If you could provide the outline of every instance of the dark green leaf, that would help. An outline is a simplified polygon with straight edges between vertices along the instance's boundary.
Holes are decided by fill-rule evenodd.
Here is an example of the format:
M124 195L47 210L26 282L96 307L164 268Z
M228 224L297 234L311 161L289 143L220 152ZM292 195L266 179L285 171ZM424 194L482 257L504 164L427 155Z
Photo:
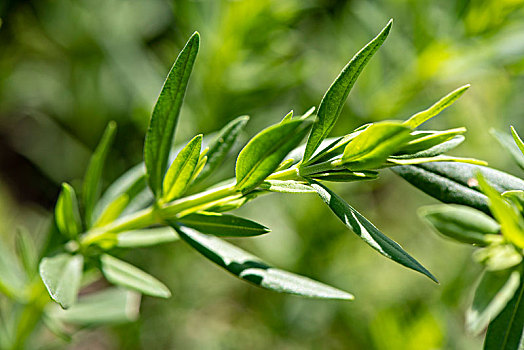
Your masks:
M332 287L298 275L269 266L258 258L239 248L216 237L203 234L195 230L185 227L179 227L173 223L172 225L177 231L180 237L204 256L243 280L250 282L260 287L278 292L287 293L313 298L336 299L352 300L353 296L350 294Z
M484 347L485 350L510 350L521 349L524 342L523 336L524 324L524 279L521 272L520 284L512 299L508 302L506 306L502 311L489 325L485 340Z
M167 202L171 201L183 195L187 188L192 178L197 166L200 155L202 140L202 135L197 135L181 150L169 168L163 182L163 190L162 201Z
M520 284L520 272L507 269L500 271L485 271L482 276L476 288L474 298L471 306L466 313L466 324L469 331L476 335L486 329L488 325L504 308L514 295Z
M187 215L179 219L179 220L183 225L191 227L203 233L210 234L217 236L241 237L256 236L270 232L270 229L262 225L250 220L232 215L207 212L200 212Z
M86 326L91 325L98 325L117 324L131 322L137 320L139 315L140 298L140 294L135 292L118 288L108 288L108 289L81 297L78 302L69 309L65 310L58 308L51 308L46 311L53 318L71 324Z
M61 192L58 198L55 208L55 218L58 229L64 235L70 238L76 238L82 230L81 220L79 212L77 198L74 190L68 183L63 183Z
M480 171L487 180L498 192L502 192L510 190L524 190L524 181L509 174L493 169L486 167L463 163L436 162L416 165L398 166L390 168L396 173L415 186L424 192L445 203L458 204L466 205L482 211L491 216L486 196L481 192L475 175Z
M175 241L179 239L178 235L174 231L171 227L160 227L156 228L137 230L119 233L117 237L117 247L122 248L128 248L147 247L159 244L169 243Z
M433 206L424 207L419 210L419 215L427 220L430 225L439 233L445 236L461 242L484 246L500 239L500 235L495 236L499 231L500 225L490 217L480 211L466 206L456 205L435 205Z
M290 180L285 181L277 180L265 180L260 186L260 188L273 192L286 193L315 193L316 191L308 184L296 181Z
M144 158L147 171L147 176L149 185L156 197L160 197L161 193L163 180L167 166L169 155L178 118L189 79L198 51L200 38L198 33L194 33L180 53L170 71L154 108L148 129L146 135L144 147Z
M520 151L518 147L515 143L515 139L509 135L505 133L498 131L494 129L491 129L490 132L501 145L503 147L506 149L517 164L521 169L524 169L524 155Z
M402 247L382 233L372 224L357 211L336 194L323 185L317 182L312 182L311 185L317 192L321 198L330 208L341 221L351 230L365 241L370 246L384 256L425 275L432 279L433 281L438 282L434 276L412 257L402 249Z
M399 122L381 122L373 124L367 128L346 145L342 158L340 163L351 170L361 170L374 169L380 167L386 160L389 156L395 153L413 137L410 134L410 129Z
M95 206L100 194L102 171L110 148L116 132L116 123L112 120L107 126L100 142L90 159L85 176L82 195L85 215L85 221L87 228L92 224L92 217Z
M215 171L215 170L223 161L235 143L235 142L249 120L249 116L241 116L230 122L220 130L217 137L209 146L209 150L207 154L207 162L202 171L197 177L196 181L201 181Z
M43 282L47 289L51 298L62 306L62 308L66 309L75 304L80 286L82 276L83 264L83 259L82 255L72 255L63 253L52 257L43 258L39 267L39 272Z
M171 296L169 289L162 283L152 276L138 268L128 263L106 254L101 256L101 270L108 281L114 284L126 287L140 292L144 294L163 298L167 298Z
M312 128L311 133L308 139L303 158L303 162L307 164L309 159L313 156L315 151L323 140L327 137L335 124L339 116L349 94L356 80L370 59L383 43L389 34L392 24L391 19L381 32L352 58L344 68L327 91L322 100L319 107L316 120Z
M429 108L414 115L407 120L405 124L411 128L414 128L420 125L426 121L440 113L440 112L454 103L470 86L469 84L461 87L453 91L444 97Z
M247 191L255 187L259 184L268 176L277 169L281 162L292 149L300 142L307 132L310 125L309 123L299 119L277 124L267 128L262 131L250 140L248 144L244 147L237 158L236 167L236 177L238 190L243 191Z

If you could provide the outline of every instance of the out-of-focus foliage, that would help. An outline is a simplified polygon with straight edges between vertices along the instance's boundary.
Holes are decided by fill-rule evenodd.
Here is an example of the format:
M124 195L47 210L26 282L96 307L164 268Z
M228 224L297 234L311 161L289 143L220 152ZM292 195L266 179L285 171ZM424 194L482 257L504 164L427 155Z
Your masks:
M255 1L81 0L4 0L0 5L0 234L13 250L16 227L25 225L39 242L62 181L79 182L107 121L115 119L120 130L108 157L106 176L111 180L142 158L143 135L164 76L190 33L198 29L204 42L188 89L177 136L211 132L239 115L251 114L250 134L280 119L291 105L298 114L319 103L319 98L350 56L374 35L390 17L396 21L392 34L356 84L332 134L340 135L366 122L384 119L405 119L415 111L427 108L436 97L468 82L473 88L435 122L441 129L465 125L469 131L459 154L486 159L492 166L514 171L508 156L503 156L488 133L490 127L507 131L510 122L519 130L524 129L524 0L419 1L413 0L339 1L259 0ZM441 287L381 259L351 236L312 195L300 194L302 201L287 202L276 193L240 210L253 218L271 217L272 234L249 240L249 248L281 266L336 284L355 293L358 299L351 304L307 300L272 294L238 283L176 243L157 248L144 248L128 256L135 266L144 266L168 285L174 296L169 301L144 298L141 319L128 325L79 333L73 340L73 346L85 342L93 347L150 348L258 349L277 348L389 349L478 348L481 340L465 335L463 313L469 301L460 292L473 283L478 272L468 263L471 250L434 237L415 216L416 207L433 202L386 172L387 181L338 187L338 192L352 199L382 230L400 242L438 276ZM51 337L43 331L38 344L49 344ZM0 296L0 316L9 315ZM187 266L191 265L194 273L186 275Z

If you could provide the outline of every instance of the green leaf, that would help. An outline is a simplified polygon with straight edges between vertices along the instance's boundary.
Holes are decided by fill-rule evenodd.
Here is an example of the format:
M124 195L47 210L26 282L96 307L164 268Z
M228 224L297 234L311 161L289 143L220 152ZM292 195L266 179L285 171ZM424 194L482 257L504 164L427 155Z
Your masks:
M200 38L199 33L195 32L180 53L170 71L154 108L148 129L146 135L144 147L144 158L147 171L147 177L149 185L156 197L161 197L162 184L166 169L176 126L188 82L198 51Z
M39 258L37 249L34 242L34 238L24 229L19 229L16 236L15 245L18 255L26 273L27 277L32 277L36 272Z
M369 180L378 178L378 172L374 171L361 171L339 170L332 171L309 175L312 178L318 180L336 182L347 182Z
M512 299L508 302L506 306L502 311L489 325L485 340L484 347L485 350L508 350L521 349L524 339L523 335L524 325L524 279L521 272L520 284Z
M185 192L195 171L200 155L202 140L202 135L197 135L180 151L168 170L163 182L163 192L162 201L166 203L182 196Z
M82 255L72 255L64 253L51 257L43 258L38 269L43 282L46 287L51 298L58 303L65 309L71 307L76 301L82 276L83 264L83 259Z
M315 193L316 191L308 184L296 181L290 180L283 181L281 180L265 180L260 186L260 188L273 192L286 193Z
M0 242L0 293L7 296L12 299L24 301L26 295L22 291L24 290L27 280L24 275L23 270L13 253L12 249L4 242Z
M92 155L88 165L83 184L83 190L82 194L85 216L85 222L87 227L90 227L92 223L92 217L95 206L100 194L101 181L103 168L110 148L116 133L116 123L112 120L107 126L100 142L96 149Z
M414 139L410 141L404 146L400 150L395 156L406 154L412 154L425 151L434 147L442 144L446 142L457 138L463 140L462 134L466 132L465 128L462 127L460 128L451 129L443 131L415 131L411 133Z
M321 143L328 135L337 121L342 109L351 90L356 80L370 59L383 43L389 34L392 24L392 20L390 20L380 33L355 55L343 69L327 91L320 104L317 114L317 118L313 125L305 150L303 158L304 163L308 165L308 160L313 156L315 151Z
M466 325L469 331L475 335L477 335L487 328L488 324L501 312L514 295L520 284L520 272L507 269L500 271L485 271L482 276L476 288L474 298L472 304L466 314Z
M521 248L524 248L524 221L521 215L506 201L503 198L495 189L488 184L480 172L477 176L480 187L489 200L489 206L494 216L500 224L502 233L506 238L509 241Z
M444 97L427 109L418 113L414 115L404 122L407 126L413 129L426 121L439 114L443 110L453 104L471 85L467 84L453 91Z
M500 229L500 225L485 213L469 207L460 205L434 205L421 208L418 213L422 217L439 233L447 237L461 242L484 246L494 242L499 242L501 237L497 234Z
M178 236L171 227L160 227L158 228L144 229L125 232L119 233L117 237L117 247L122 248L130 248L145 247L177 241L179 238Z
M517 145L523 155L524 155L524 143L513 126L511 126L511 132L516 145Z
M480 190L476 176L479 171L498 192L502 192L510 190L524 190L524 181L511 175L491 168L463 163L439 162L415 165L398 166L391 168L393 171L413 185L429 195L445 203L466 205L482 211L489 215L491 215L487 202L487 198Z
M74 190L68 183L63 183L61 192L58 198L55 208L55 218L58 229L64 235L70 238L76 238L82 230L81 220L79 212L77 198Z
M129 196L126 193L122 194L109 204L104 211L96 221L93 225L94 228L103 226L112 222L117 219L127 206L129 203Z
M281 123L268 127L252 138L239 154L236 164L236 171L237 189L241 191L247 191L255 187L259 184L268 176L277 169L281 162L291 150L297 146L306 134L310 125L309 123L299 119L290 121L285 123Z
M523 259L522 255L516 249L512 244L498 244L489 246L476 250L473 254L473 259L477 262L486 266L486 270L491 271L497 271L511 268L521 263Z
M524 169L524 157L515 143L516 139L513 138L509 135L505 133L498 131L494 129L491 129L490 132L500 144L500 145L506 149L517 164L521 169Z
M243 250L214 236L206 235L187 227L180 227L173 223L171 223L178 233L181 238L196 250L207 258L225 269L239 278L263 288L282 293L289 293L312 298L335 299L352 300L354 297L350 294L327 285L315 281L308 278L275 268L268 265L258 258Z
M283 123L287 122L291 120L293 116L293 110L291 110L288 114L287 113L283 119L282 119L281 123Z
M362 126L356 129L351 133L342 137L335 138L324 147L320 146L321 150L312 158L308 162L308 164L316 164L327 161L331 160L343 153L344 149L348 143L360 134L367 128L373 124L371 123ZM323 144L324 143L331 138L323 140Z
M353 208L340 197L325 186L317 182L312 182L311 185L317 192L321 198L330 208L339 219L350 229L374 249L384 256L404 266L419 272L427 276L434 281L438 283L435 277L411 256L403 250L401 246L383 234L370 222L357 211Z
M506 191L502 193L502 197L510 201L521 213L524 217L524 191L522 190L512 190L510 191Z
M144 294L163 298L167 298L171 296L171 293L165 285L152 276L138 268L128 263L106 254L103 254L100 259L102 272L108 281L114 284L138 291Z
M351 170L361 170L374 169L380 167L386 161L388 157L397 152L401 146L405 145L412 137L410 134L410 129L399 122L380 122L371 125L346 145L342 158L340 163Z
M484 161L472 158L466 158L450 156L442 155L435 156L414 158L398 159L400 158L388 158L387 161L394 164L399 165L410 165L435 162L456 162L473 164L478 165L486 165L488 164Z
M135 292L118 288L109 288L102 291L94 293L81 297L77 303L67 310L56 308L48 308L46 311L50 317L70 324L88 326L126 323L138 320L139 315L140 294Z
M143 162L133 167L122 175L109 186L95 206L92 222L97 222L100 217L104 215L106 211L111 210L110 207L119 206L114 202L121 202L124 195L127 195L129 200L125 207L127 209L131 204L133 200L140 198L141 194L145 194L152 199L150 191L147 187L145 179L145 168Z
M196 180L197 182L204 179L214 172L217 167L221 164L235 143L238 137L245 127L245 126L249 120L249 116L240 116L229 123L221 129L216 138L209 146L209 150L207 154L207 162L202 171L198 176Z
M191 227L203 233L210 234L217 236L236 237L243 237L256 236L270 232L270 229L253 221L243 218L231 215L206 212L201 212L197 213L193 213L180 218L179 220L183 225Z

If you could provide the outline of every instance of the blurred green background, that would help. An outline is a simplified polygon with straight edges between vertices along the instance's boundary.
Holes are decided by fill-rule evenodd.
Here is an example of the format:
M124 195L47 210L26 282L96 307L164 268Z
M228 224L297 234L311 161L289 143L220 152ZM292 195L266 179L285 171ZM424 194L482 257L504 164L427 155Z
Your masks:
M403 0L347 1L325 0L179 1L171 0L1 0L0 5L0 232L4 244L12 245L13 232L19 225L28 228L41 241L62 180L78 186L90 155L109 120L116 120L120 128L104 175L107 183L141 160L143 139L152 107L171 64L190 34L197 29L202 35L201 49L190 83L175 140L179 144L196 134L213 132L238 115L251 115L246 138L281 118L292 108L299 114L317 103L345 63L393 17L393 32L358 80L333 134L341 135L364 123L387 119L405 119L457 87L470 82L473 87L453 107L428 124L426 128L468 127L467 141L454 154L485 159L494 167L519 174L516 168L488 132L490 128L508 131L510 123L524 133L524 0L461 0L453 1ZM29 345L35 348L120 349L478 349L482 340L465 334L463 314L480 269L470 259L471 250L436 236L416 216L417 207L435 202L385 170L378 181L337 186L335 190L439 277L440 285L382 258L345 229L315 195L273 195L260 198L241 209L241 213L273 228L270 235L238 242L275 265L320 280L356 294L355 302L316 301L272 293L241 282L202 258L180 243L130 252L125 258L163 280L175 294L169 301L143 297L140 321L115 327L79 331L70 345L56 340L42 328Z

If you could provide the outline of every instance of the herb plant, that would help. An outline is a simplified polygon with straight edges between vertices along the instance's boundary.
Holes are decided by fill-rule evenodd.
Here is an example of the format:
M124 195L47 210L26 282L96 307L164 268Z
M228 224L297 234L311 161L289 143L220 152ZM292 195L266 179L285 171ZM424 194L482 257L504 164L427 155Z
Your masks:
M173 150L173 139L183 99L199 48L200 34L194 33L180 53L168 75L152 114L144 145L144 162L127 171L101 194L101 182L104 164L116 131L116 123L109 124L89 163L79 196L71 185L64 183L55 207L54 222L48 244L39 251L23 230L17 236L18 261L9 251L0 251L0 291L12 300L17 310L3 316L0 338L1 348L20 348L40 320L55 334L67 339L69 335L64 325L94 325L124 322L137 318L141 294L165 298L171 295L169 289L154 277L118 257L124 250L182 240L202 255L239 278L266 289L316 298L352 300L354 296L344 291L274 267L219 237L249 237L269 233L267 226L227 213L262 195L274 192L286 194L316 193L348 228L385 257L436 280L430 272L327 186L327 182L350 182L376 179L381 168L441 161L480 164L482 161L443 155L464 141L465 127L441 131L418 131L417 127L453 103L469 86L464 86L448 94L429 108L403 121L382 121L364 125L343 136L328 138L341 112L350 91L362 70L388 36L392 24L391 20L382 31L350 60L325 94L316 113L314 108L296 117L292 110L278 123L259 132L244 146L236 158L235 178L218 183L207 183L207 190L198 193L196 184L205 184L209 176L220 168L248 121L246 115L235 119L220 130L214 140L206 145L202 135L195 136L180 149ZM102 277L115 286L79 297L79 290ZM307 135L306 144L299 145Z
M392 169L405 179L428 194L448 204L421 208L420 215L439 233L456 241L478 247L473 254L474 260L483 265L483 272L477 283L470 307L466 313L466 328L473 334L480 334L487 329L484 345L484 349L499 349L510 350L522 348L524 332L524 267L523 263L524 245L524 180L503 172L487 167L464 164L441 163L437 164L411 165ZM507 150L519 166L524 170L524 144L514 128L510 129L514 140L508 135L495 131L494 135Z

